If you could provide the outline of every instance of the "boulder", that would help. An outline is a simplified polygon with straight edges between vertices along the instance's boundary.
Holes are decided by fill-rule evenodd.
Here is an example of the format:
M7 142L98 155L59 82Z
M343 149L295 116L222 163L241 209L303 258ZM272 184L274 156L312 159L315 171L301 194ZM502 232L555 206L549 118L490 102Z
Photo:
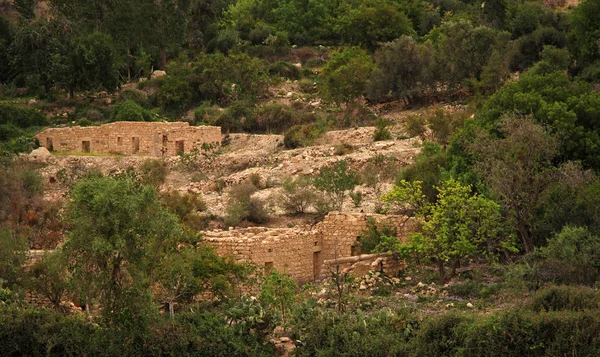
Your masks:
M44 147L41 147L34 150L28 155L29 161L43 163L48 163L53 157L49 150Z
M166 72L162 70L155 70L151 75L151 79L154 79L159 78L165 76L166 76Z

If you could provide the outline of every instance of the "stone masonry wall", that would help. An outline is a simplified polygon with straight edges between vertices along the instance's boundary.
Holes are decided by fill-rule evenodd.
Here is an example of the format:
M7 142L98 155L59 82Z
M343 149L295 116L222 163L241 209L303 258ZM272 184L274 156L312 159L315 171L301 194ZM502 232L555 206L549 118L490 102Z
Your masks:
M265 274L272 268L288 273L300 284L314 281L313 258L313 253L316 235L311 231L286 228L271 229L259 227L221 231L213 231L205 232L204 238L207 243L216 247L216 252L220 255L233 257L237 263L252 263L264 268Z
M379 224L389 224L397 228L399 239L403 239L412 227L412 222L403 216L388 216L369 214L331 212L322 222L311 228L280 228L272 229L261 227L234 229L226 231L209 231L204 233L204 238L207 243L216 247L217 254L225 256L232 256L237 263L252 263L262 267L266 270L273 268L286 272L300 284L310 282L327 274L324 265L324 261L358 254L356 239L366 227L369 217L373 217ZM385 260L381 261L385 272L391 271L402 263Z
M221 131L219 127L212 126L192 127L186 122L116 122L99 126L62 128L49 128L35 136L41 145L50 150L62 152L118 153L122 154L152 156L174 156L181 152L190 152L195 148L200 150L203 144L217 144L221 142Z

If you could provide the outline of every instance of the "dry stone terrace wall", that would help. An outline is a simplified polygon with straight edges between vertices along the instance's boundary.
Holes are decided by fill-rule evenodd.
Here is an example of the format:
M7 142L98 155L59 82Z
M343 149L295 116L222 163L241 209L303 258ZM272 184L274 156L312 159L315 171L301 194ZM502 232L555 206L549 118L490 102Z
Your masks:
M264 268L266 273L272 268L290 274L299 284L307 283L314 280L313 262L313 251L315 247L315 232L288 228L272 229L259 227L255 228L236 229L228 231L213 231L205 233L204 238L207 243L216 247L216 254L233 257L237 263L252 263Z
M187 122L117 122L99 126L85 127L78 126L69 128L49 128L35 136L42 146L52 151L65 152L85 152L107 154L113 153L133 155L153 156L157 157L164 156L174 156L182 152L189 152L195 149L201 150L203 144L215 145L221 143L221 132L220 127L211 126L191 127Z
M204 233L204 238L207 243L215 247L217 254L232 257L237 263L251 263L263 268L267 271L272 268L286 272L300 284L311 282L328 274L331 264L325 262L337 258L348 257L359 254L357 238L366 227L369 217L373 217L379 224L389 224L398 228L398 238L403 239L414 224L403 216L389 216L359 213L346 213L332 212L321 222L314 227L296 228L280 228L272 229L261 227L233 229L226 231L208 231ZM384 259L381 265L388 274L401 265Z

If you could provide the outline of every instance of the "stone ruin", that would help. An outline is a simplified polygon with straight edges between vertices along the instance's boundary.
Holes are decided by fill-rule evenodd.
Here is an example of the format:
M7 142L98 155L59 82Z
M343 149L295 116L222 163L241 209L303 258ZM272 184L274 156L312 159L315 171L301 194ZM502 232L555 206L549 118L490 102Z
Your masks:
M203 126L195 127L186 122L125 122L121 121L97 126L83 127L49 128L36 135L41 146L51 151L64 152L135 155L161 157L166 156L175 156L182 153L188 153L195 149L200 150L207 147L214 147L220 144L222 139L220 127L212 126Z
M321 280L331 274L333 267L340 265L345 271L360 276L371 270L380 270L393 275L403 266L403 262L393 258L388 254L360 254L360 245L357 239L365 229L369 218L373 218L378 224L385 224L396 228L399 239L404 240L415 224L405 216L330 212L321 223L303 228L270 228L258 227L231 229L227 231L209 231L204 233L204 239L206 243L215 247L217 254L232 257L237 263L251 263L264 268L265 273L274 268L288 274L300 284Z

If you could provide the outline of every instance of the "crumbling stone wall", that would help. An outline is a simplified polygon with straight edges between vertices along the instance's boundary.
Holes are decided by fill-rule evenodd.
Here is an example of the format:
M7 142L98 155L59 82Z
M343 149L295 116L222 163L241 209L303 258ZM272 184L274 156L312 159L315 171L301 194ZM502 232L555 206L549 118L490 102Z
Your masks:
M252 263L263 268L266 274L272 268L289 274L299 283L303 284L314 280L313 262L313 253L316 235L311 231L296 229L284 228L270 229L262 227L238 229L226 231L213 231L205 232L204 238L207 243L216 247L216 254L233 257L237 263Z
M35 136L42 146L52 151L67 152L114 153L132 155L155 156L174 156L182 152L187 153L195 149L201 150L204 144L213 145L221 143L221 132L220 127L211 126L191 127L187 122L116 122L99 126L85 127L78 126L69 128L49 128Z
M217 254L225 256L232 256L237 263L252 263L262 267L267 271L272 268L286 272L300 284L310 282L328 275L332 259L347 257L359 254L357 238L367 226L368 218L372 217L379 224L388 224L397 228L399 238L403 240L413 223L404 216L389 216L359 213L347 213L331 212L323 221L312 227L268 229L263 227L232 229L225 231L213 231L205 232L204 238L207 243L216 247ZM401 266L402 262L395 261L385 258L376 262L388 273ZM379 257L373 257L367 264L375 262Z

